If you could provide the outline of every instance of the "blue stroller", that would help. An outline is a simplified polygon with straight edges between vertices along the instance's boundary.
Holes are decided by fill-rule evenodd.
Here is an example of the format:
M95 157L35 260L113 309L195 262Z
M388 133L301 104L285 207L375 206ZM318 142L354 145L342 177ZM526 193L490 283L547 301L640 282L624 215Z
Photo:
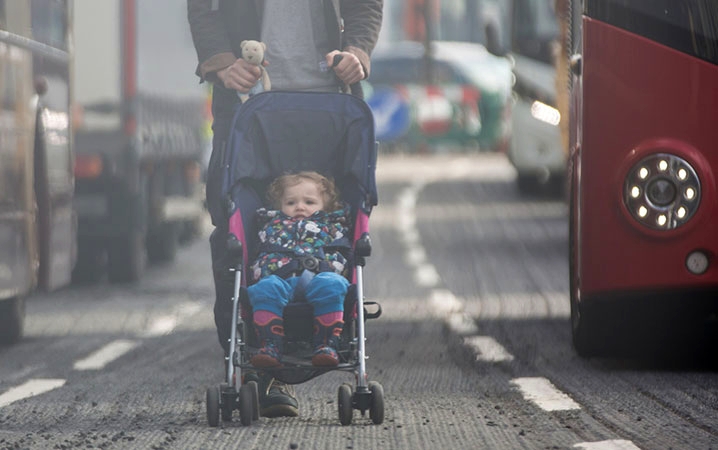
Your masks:
M344 327L337 350L340 361L338 366L318 367L311 364L311 352L313 307L309 302L291 301L284 309L284 349L282 366L260 370L285 383L298 384L334 370L354 373L355 386L345 383L338 387L338 415L342 425L351 424L354 409L360 410L363 417L367 410L373 423L380 424L384 421L383 387L377 381L368 381L366 370L365 321L381 316L381 305L364 300L362 270L371 251L369 235L369 216L377 201L375 170L377 153L372 112L363 100L350 94L272 91L255 95L236 110L222 164L222 199L229 220L228 261L227 273L234 281L232 304L232 324L225 382L207 389L206 396L207 417L210 426L218 426L220 420L231 421L234 409L238 409L241 423L246 426L259 418L258 383L244 373L253 374L256 370L248 361L258 346L246 286L250 281L244 269L257 253L257 237L256 210L265 205L264 195L269 184L276 177L289 171L313 170L333 178L343 200L351 208L352 240L350 287L344 302Z

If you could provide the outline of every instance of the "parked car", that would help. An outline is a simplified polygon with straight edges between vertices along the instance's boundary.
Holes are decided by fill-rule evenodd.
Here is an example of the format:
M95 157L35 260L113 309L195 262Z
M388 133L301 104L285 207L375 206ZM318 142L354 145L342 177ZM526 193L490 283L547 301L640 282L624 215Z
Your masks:
M368 82L371 90L366 100L374 111L377 124L377 137L381 141L440 144L477 145L481 150L498 151L504 150L508 144L511 132L511 92L512 78L511 63L509 59L490 54L483 45L468 42L434 41L431 46L432 62L427 65L424 43L411 41L402 41L380 45L372 55L372 72ZM431 67L433 82L428 83L427 67Z

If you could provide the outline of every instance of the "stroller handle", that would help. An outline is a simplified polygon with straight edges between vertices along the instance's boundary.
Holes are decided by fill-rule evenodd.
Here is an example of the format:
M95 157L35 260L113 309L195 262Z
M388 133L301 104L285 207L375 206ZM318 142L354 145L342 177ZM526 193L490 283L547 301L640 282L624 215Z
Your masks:
M350 90L351 94L363 100L364 98L363 88L360 82L357 82L350 85ZM343 55L334 55L332 62L332 67L336 67L343 58Z

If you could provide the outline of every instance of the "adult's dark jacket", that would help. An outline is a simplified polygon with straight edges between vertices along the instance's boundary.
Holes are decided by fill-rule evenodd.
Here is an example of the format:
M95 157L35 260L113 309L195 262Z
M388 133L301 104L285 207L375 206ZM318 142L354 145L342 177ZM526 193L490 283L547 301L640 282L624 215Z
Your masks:
M234 63L241 54L240 43L248 39L260 40L261 17L264 0L188 0L188 17L192 35L199 62L196 72L201 79L214 82L218 81L216 72ZM324 3L329 33L333 48L352 53L359 59L367 76L370 72L370 55L377 41L382 22L383 0L316 0ZM213 102L213 113L215 118L231 115L232 108L237 100L236 92L226 89L219 83L215 83Z

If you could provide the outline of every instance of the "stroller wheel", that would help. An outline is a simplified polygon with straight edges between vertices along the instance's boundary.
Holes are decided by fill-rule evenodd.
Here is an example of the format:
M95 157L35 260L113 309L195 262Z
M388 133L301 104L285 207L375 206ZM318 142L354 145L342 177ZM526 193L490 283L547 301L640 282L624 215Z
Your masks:
M235 407L235 398L234 389L226 383L220 384L220 391L221 395L220 404L221 419L225 422L230 422L232 419L232 414Z
M251 425L253 419L258 413L257 401L258 395L255 396L256 388L255 386L248 383L241 386L239 393L239 400L240 420L243 426Z
M258 383L253 380L247 383L251 392L252 396L253 412L252 420L257 421L259 418L259 402Z
M383 423L384 417L384 399L383 388L381 384L375 381L368 382L368 387L371 393L370 414L371 421L375 424L379 424Z
M342 384L338 390L338 410L340 423L343 425L350 425L352 421L353 412L352 401L352 391L351 387L347 384Z
M207 418L209 426L213 427L217 427L219 425L220 405L220 389L215 386L207 389L206 394L206 406Z

